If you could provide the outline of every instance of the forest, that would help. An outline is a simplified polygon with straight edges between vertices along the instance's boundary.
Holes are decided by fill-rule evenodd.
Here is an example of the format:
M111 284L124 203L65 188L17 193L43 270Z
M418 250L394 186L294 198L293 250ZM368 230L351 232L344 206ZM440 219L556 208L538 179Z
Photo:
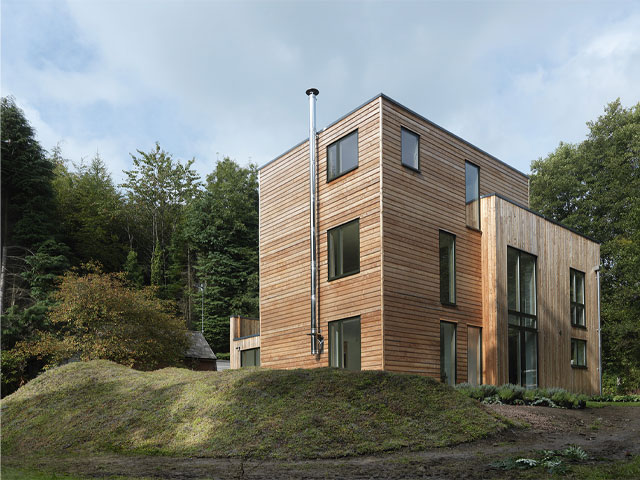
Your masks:
M68 160L59 145L47 152L37 141L35 131L12 97L1 98L2 132L2 273L0 278L2 325L2 396L8 394L46 368L76 356L83 359L106 358L141 369L152 369L178 363L185 344L179 332L202 329L215 354L229 352L229 315L258 316L258 178L256 165L242 167L228 157L217 162L203 181L193 168L194 159L182 162L158 145L131 154L132 168L124 172L124 183L116 184L99 153L90 159ZM531 163L530 207L601 242L602 262L602 323L604 381L607 392L640 391L640 103L626 110L618 100L607 105L603 116L588 124L588 137L578 145L561 143L554 152Z

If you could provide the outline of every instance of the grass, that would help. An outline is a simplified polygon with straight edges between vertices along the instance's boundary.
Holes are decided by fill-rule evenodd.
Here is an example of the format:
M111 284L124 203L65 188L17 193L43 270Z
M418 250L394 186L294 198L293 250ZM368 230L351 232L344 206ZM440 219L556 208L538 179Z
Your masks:
M3 480L88 480L93 477L80 476L50 472L46 472L33 469L7 467L3 466L1 471ZM151 477L134 477L112 476L107 476L105 477L101 477L102 480L153 480Z
M602 408L608 406L614 406L635 407L640 407L640 402L604 402L586 401L586 408Z
M334 369L287 370L248 369L218 372L201 372L172 368L151 372L140 372L106 361L75 363L50 370L2 400L2 453L12 455L119 452L128 454L219 457L294 458L326 458L375 453L406 448L415 450L470 441L498 431L505 427L504 421L484 410L477 402L430 378L376 371L352 372Z

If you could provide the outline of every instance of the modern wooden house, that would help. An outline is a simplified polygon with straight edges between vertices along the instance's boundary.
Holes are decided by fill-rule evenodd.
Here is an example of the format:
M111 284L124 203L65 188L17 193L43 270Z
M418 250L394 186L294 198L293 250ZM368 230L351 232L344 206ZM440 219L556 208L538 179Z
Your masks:
M599 306L598 288L599 243L529 210L527 176L381 93L319 132L315 133L315 91L310 91L313 120L309 139L299 144L260 168L260 335L251 348L259 348L260 365L271 368L287 368L331 366L355 369L375 369L424 374L452 384L463 382L501 384L509 382L528 386L557 387L594 394L600 387ZM242 350L232 333L232 349Z

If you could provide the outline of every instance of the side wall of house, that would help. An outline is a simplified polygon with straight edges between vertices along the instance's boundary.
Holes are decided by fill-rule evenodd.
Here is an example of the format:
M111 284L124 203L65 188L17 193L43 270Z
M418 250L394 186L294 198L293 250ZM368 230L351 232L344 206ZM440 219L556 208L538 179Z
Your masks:
M440 321L456 323L456 382L467 381L467 326L483 327L482 263L481 246L482 232L466 227L465 208L465 162L469 161L480 168L480 194L498 192L528 206L528 181L527 177L387 99L383 99L382 118L383 142L382 159L382 192L384 324L384 368L388 370L418 373L440 378ZM452 233L456 236L456 306L447 306L440 303L439 229ZM416 172L401 164L401 126L419 135L420 172ZM488 332L483 328L483 350ZM486 367L482 378L487 378Z
M486 305L494 302L495 308L485 311L487 328L494 332L495 344L487 344L487 363L497 366L497 376L491 383L508 383L508 314L507 291L507 247L511 246L537 256L537 286L538 362L538 384L542 387L562 387L574 392L597 393L599 388L598 303L598 288L595 270L600 264L600 253L599 244L500 198L493 196L482 199L482 219L491 235L483 235L483 261L487 269L486 287L483 291L486 296ZM586 329L572 326L570 318L570 268L585 272L585 301ZM571 367L571 338L586 340L586 353L587 369Z
M260 287L261 365L270 368L305 368L328 365L328 322L355 316L361 317L361 364L363 369L382 369L382 355L380 255L381 250L380 229L380 98L376 98L318 134L319 167L318 172L318 308L320 329L326 340L323 354L315 358L310 353L310 273L308 141L260 169ZM355 219L360 220L360 273L328 282L327 230ZM327 145L358 129L358 168L327 183Z

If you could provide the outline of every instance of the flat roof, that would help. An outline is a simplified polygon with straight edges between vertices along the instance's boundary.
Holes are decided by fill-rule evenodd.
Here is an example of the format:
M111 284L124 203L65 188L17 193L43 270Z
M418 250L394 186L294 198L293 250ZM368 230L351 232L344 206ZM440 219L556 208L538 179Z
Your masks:
M358 106L329 124L317 132L319 133L323 132L342 120L368 104L379 98L382 98L412 114L430 125L443 131L465 144L471 147L481 153L493 159L528 179L530 176L524 173L512 166L457 135L435 123L422 115L410 109L383 93L380 93ZM295 149L307 142L308 142L308 137L292 147L288 149L276 157L259 167L260 170Z

